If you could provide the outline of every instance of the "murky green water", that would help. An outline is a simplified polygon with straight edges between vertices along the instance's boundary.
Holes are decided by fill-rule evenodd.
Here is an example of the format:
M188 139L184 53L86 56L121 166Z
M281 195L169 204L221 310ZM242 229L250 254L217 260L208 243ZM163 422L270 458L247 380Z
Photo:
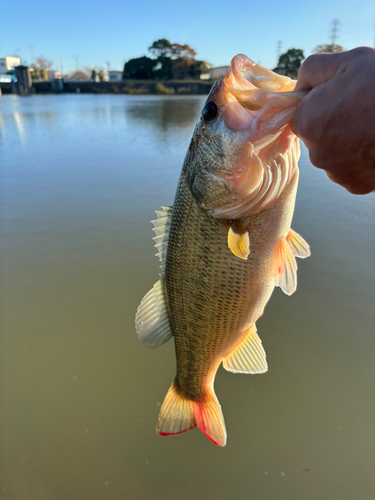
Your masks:
M289 298L277 288L257 326L267 352L269 373L258 376L233 375L220 369L215 383L226 421L229 442L224 450L213 445L198 429L174 438L160 438L155 431L158 409L175 374L173 341L153 351L140 344L134 329L134 314L139 301L157 279L159 270L149 221L158 207L172 203L181 165L194 123L204 101L202 97L168 98L153 97L64 95L21 98L9 96L1 98L1 251L2 431L0 497L5 500L118 500L122 499L309 500L369 500L374 498L374 383L375 196L356 197L347 193L311 166L305 149L300 162L301 177L293 226L311 245L312 257L299 263L299 290Z

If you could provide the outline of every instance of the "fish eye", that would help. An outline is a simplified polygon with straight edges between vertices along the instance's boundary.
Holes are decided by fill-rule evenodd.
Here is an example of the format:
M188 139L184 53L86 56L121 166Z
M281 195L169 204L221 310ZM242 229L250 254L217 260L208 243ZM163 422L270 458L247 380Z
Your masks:
M207 122L209 122L216 118L218 111L217 105L212 101L206 103L202 111L202 115L203 119Z

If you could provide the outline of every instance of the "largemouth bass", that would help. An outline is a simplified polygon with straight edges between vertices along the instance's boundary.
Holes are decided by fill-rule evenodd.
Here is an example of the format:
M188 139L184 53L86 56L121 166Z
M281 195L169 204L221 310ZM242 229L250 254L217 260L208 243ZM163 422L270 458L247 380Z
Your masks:
M197 427L216 444L222 446L226 445L226 431L221 408L214 391L214 378L221 362L230 373L262 373L267 371L266 355L256 329L256 324L276 285L289 295L297 289L296 257L305 258L311 254L306 241L291 229L298 179L299 142L288 126L302 93L293 91L296 82L267 70L256 64L244 55L237 55L232 61L230 70L213 85L195 128L184 162L173 206L161 208L154 223L155 239L162 270L160 279L143 299L136 313L136 330L141 341L149 347L158 347L174 336L176 356L177 373L162 405L156 431L162 435L175 435Z

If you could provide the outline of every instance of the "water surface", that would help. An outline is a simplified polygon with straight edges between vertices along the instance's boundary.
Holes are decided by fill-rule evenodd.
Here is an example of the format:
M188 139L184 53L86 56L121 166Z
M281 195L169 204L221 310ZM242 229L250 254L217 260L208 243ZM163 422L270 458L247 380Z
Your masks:
M161 438L154 432L159 408L175 373L173 341L154 351L141 345L134 330L134 313L141 299L158 278L159 270L149 222L160 205L171 205L184 155L204 97L159 97L103 95L62 95L25 98L1 97L1 247L2 433L0 489L3 500L203 499L236 500L255 498L262 500L371 500L374 494L374 371L375 196L352 196L310 165L306 149L302 150L300 183L293 226L311 245L312 257L298 261L298 291L289 298L277 288L257 326L267 353L269 373L257 376L235 375L219 369L215 387L225 415L229 443L222 449L214 446L198 429L174 438Z

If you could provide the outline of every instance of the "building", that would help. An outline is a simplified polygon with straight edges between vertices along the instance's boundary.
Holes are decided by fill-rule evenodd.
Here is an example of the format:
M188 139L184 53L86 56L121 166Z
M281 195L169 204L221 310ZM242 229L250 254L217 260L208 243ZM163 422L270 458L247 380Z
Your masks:
M8 72L8 71L12 71L15 67L20 65L21 62L20 59L21 58L10 56L4 58L0 58L0 74L4 74Z
M60 71L50 70L51 71L47 71L48 79L49 80L62 79L62 73Z
M219 67L215 67L210 69L210 79L217 79L221 76L225 74L229 68L229 66L221 66Z
M112 82L117 82L122 81L123 77L123 71L108 71L109 81Z
M210 72L212 68L212 65L209 63L205 61L198 61L199 65L199 78L202 80L209 80L210 78Z

